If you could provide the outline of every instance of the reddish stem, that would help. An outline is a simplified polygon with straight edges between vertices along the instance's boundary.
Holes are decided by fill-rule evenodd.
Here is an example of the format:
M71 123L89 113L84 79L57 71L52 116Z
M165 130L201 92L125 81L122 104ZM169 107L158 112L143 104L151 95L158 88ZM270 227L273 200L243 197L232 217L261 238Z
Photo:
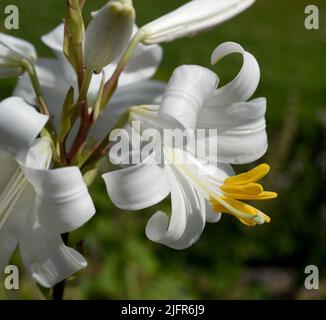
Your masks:
M70 150L67 155L67 160L68 164L72 165L74 161L79 152L84 145L88 136L91 127L93 123L93 114L89 114L88 111L87 103L85 101L83 104L81 115L81 122L78 133L77 134L74 142Z
M119 78L125 67L125 65L122 66L116 69L114 73L107 83L105 85L103 89L103 93L101 105L102 108L101 109L105 106L113 94L118 83Z

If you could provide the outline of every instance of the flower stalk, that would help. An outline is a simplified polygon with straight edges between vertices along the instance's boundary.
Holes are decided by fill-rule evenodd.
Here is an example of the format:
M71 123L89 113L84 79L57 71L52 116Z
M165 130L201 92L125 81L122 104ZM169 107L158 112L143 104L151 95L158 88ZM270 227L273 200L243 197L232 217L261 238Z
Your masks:
M123 126L127 123L129 116L130 112L128 109L127 111L123 113L115 125L95 147L90 153L89 155L80 165L82 172L83 172L94 164L96 163L109 152L108 144L109 145L111 141L111 134L113 130L123 128Z
M72 146L71 149L67 155L67 163L74 164L77 157L80 153L85 142L88 136L89 131L94 121L93 114L88 112L88 106L87 95L93 74L91 69L86 69L85 75L81 86L80 93L77 103L80 107L80 113L81 121L78 133Z
M57 137L57 135L55 127L50 117L50 114L43 94L38 76L35 67L31 62L26 59L22 60L22 64L24 68L28 74L30 78L32 86L36 96L39 106L40 112L45 115L49 116L49 120L45 126L45 129L49 134L51 138L54 145L56 145Z
M77 136L71 149L67 156L68 162L69 164L75 163L77 158L80 153L82 148L86 141L88 134L95 120L94 112L88 113L87 94L92 76L92 70L87 67L85 74L84 80L81 88L79 102L83 104L81 115L82 121ZM112 76L106 83L103 88L102 96L100 106L97 110L103 111L113 95L117 87L120 76L134 52L137 46L143 39L143 32L138 32L133 38L126 49L119 62ZM83 168L96 161L107 153L106 148L109 142L110 134L112 130L110 131L99 144L95 147L94 151L91 155L82 165ZM118 126L121 121L125 121L125 115L124 113L118 122Z
M102 99L101 104L101 109L103 110L113 95L117 87L120 75L124 70L128 62L132 56L137 46L142 40L144 36L143 32L138 32L133 38L124 52L113 74L109 80L107 82L104 87Z

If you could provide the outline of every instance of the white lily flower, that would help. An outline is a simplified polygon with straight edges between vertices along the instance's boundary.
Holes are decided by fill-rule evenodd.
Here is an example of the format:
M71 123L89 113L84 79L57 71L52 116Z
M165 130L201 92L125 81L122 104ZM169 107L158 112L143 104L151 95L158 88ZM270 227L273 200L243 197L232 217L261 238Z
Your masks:
M243 11L253 4L256 0L192 0L175 10L147 24L140 29L143 35L143 43L150 44L166 42L169 42L182 37L188 36L192 36L202 31L209 29L230 19Z
M264 116L266 109L266 99L257 99L246 102L256 90L260 76L259 67L255 58L236 43L224 43L215 50L212 57L212 63L226 55L239 51L244 57L243 67L237 77L224 87L216 89L218 78L211 70L197 66L183 66L175 70L164 95L161 106L143 106L132 109L130 113L130 121L140 120L143 130L150 128L181 128L186 129L207 128L217 128L217 135L209 138L218 140L217 161L213 162L210 158L196 158L191 148L185 151L163 144L164 163L160 165L155 162L155 153L139 164L103 175L109 196L115 205L124 210L137 210L149 207L161 201L171 193L172 213L171 218L161 211L154 214L147 224L146 235L150 239L176 249L183 249L189 247L200 237L206 222L218 222L221 212L231 214L248 226L269 222L270 218L255 208L241 201L244 200L261 200L275 198L277 193L264 191L262 186L256 182L268 173L269 167L265 163L246 173L236 176L229 163L247 163L258 159L266 150L267 142ZM198 144L206 141L197 141Z
M147 208L160 202L170 194L171 196L172 211L170 220L167 214L161 211L156 212L149 220L146 227L146 235L151 240L168 246L175 249L185 249L194 244L199 238L205 226L205 222L217 222L221 217L221 213L227 213L232 215L248 226L252 226L270 222L270 218L259 210L247 204L242 200L260 200L271 199L277 196L274 192L264 191L262 186L256 182L269 172L269 166L265 164L259 166L248 172L235 176L232 167L227 164L218 163L214 166L203 162L185 151L164 146L164 158L166 162L163 166L157 165L151 157L146 159L138 165L107 173L103 175L110 198L117 207L126 210L138 210ZM187 159L184 164L177 159Z
M85 48L84 62L86 67L91 69L98 73L100 73L103 68L111 63L120 55L127 45L131 37L135 20L135 11L133 7L132 0L111 0L101 9L93 14L93 19L88 26L86 31L84 48Z
M162 59L162 49L159 45L146 46L139 43L134 53L120 77L117 90L110 101L110 107L105 109L93 127L91 134L95 139L101 139L113 126L119 118L122 113L129 107L135 104L154 103L159 103L166 84L160 81L149 80L155 73ZM54 51L58 59L39 59L36 63L36 68L41 84L50 112L57 124L60 120L60 107L63 103L68 89L71 85L77 88L77 81L75 73L63 53L64 26L62 24L49 33L42 37L43 42ZM31 104L36 104L36 98L28 77L24 76L19 81L13 95L22 97ZM96 99L102 80L102 75L94 75L90 87L88 94L88 98L92 101ZM111 77L119 61L119 56L115 61L108 66L104 68L105 76L107 81ZM134 26L133 34L137 34L138 28Z
M86 261L77 251L64 245L60 234L72 231L81 226L93 216L95 210L92 200L84 183L80 170L76 167L68 167L57 169L49 169L52 156L50 144L46 139L34 140L49 118L39 113L20 98L15 97L4 100L0 104L0 203L0 270L4 269L18 244L24 265L34 279L41 285L45 287L51 287L83 268L87 265Z
M21 75L24 71L22 64L22 60L27 59L31 61L36 61L37 57L36 51L32 44L26 41L6 34L0 33L0 78L5 77L9 77Z

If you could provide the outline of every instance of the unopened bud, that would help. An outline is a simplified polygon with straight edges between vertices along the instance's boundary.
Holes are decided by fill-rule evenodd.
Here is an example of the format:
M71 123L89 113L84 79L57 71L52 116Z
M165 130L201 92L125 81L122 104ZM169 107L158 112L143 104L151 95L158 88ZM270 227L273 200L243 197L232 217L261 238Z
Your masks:
M135 11L131 0L110 0L104 7L94 14L94 17L87 28L85 42L85 55L84 62L86 68L90 68L97 73L100 73L102 69L118 57L126 47L131 37L135 20Z

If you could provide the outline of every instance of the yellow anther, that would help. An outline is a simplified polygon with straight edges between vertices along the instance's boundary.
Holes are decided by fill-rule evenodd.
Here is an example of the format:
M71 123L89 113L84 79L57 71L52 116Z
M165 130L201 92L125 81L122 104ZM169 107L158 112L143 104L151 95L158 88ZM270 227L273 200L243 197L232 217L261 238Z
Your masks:
M260 211L252 206L239 200L263 200L272 199L277 197L277 193L269 191L264 191L262 185L256 182L265 176L269 172L270 168L267 164L262 164L249 171L226 179L220 189L224 195L220 196L211 196L210 200L214 211L228 213L234 216L246 225L253 226L260 224L267 223L271 221L270 217Z
M221 186L220 189L224 192L222 193L237 194L252 195L256 195L262 192L263 192L263 188L260 184L254 183L250 183L246 185L230 185L226 184Z
M225 185L241 185L250 183L258 181L268 174L270 170L270 166L266 164L262 164L247 172L227 178L224 182Z
M246 225L250 226L254 226L258 224L261 224L265 222L268 223L271 221L270 217L260 211L252 206L246 203L226 197L222 197L223 201L227 204L229 208L227 208L215 199L211 199L212 207L215 212L219 212L228 213L234 216Z

